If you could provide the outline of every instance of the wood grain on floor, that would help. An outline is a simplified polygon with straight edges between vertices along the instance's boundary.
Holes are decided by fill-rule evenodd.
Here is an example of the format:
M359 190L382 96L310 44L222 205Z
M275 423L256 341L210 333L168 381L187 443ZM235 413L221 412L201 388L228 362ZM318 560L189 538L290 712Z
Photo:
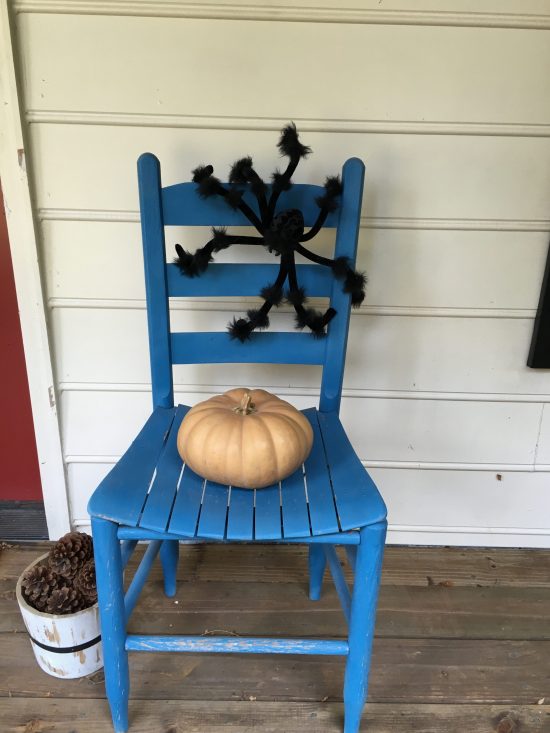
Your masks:
M387 547L378 616L369 701L361 729L371 733L550 733L550 553L542 551ZM131 654L131 733L167 733L262 730L267 733L289 731L328 733L342 731L341 690L345 660L335 658L149 654ZM232 545L182 546L177 597L168 600L162 593L160 569L156 565L129 625L132 632L340 637L346 633L336 595L327 577L322 600L314 604L307 599L307 551L302 547ZM35 543L0 551L0 728L7 733L107 733L111 730L101 673L81 680L57 680L37 668L14 597L16 577L47 545ZM131 560L129 575L138 562Z

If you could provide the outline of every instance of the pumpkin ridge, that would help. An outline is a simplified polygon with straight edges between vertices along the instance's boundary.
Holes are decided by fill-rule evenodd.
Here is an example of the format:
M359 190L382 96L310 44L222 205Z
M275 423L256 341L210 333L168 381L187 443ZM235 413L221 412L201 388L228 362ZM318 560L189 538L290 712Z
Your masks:
M217 433L223 431L225 426L217 422L210 430L204 440L203 457L203 466L209 474L213 466L209 464L208 458L212 455L212 449L209 445L218 443Z
M242 425L239 425L237 421L234 420L230 431L226 439L224 459L223 465L226 466L230 464L230 453L232 446L235 442L234 437L238 430L241 429L242 431ZM226 485L233 486L234 482L226 481ZM242 442L241 444L241 455L242 453ZM242 454L241 456L241 466L242 464Z
M212 416L208 414L204 414L204 412L208 412L210 411L201 410L192 414L191 417L193 418L198 415L200 417L196 420L193 420L192 423L191 427L194 429L202 422L207 418Z
M301 429L301 423L296 419L294 417L287 414L277 414L276 417L281 418L288 423L297 437L300 443L302 448L305 449L308 442L303 434L303 429ZM303 413L298 412L299 416ZM304 443L303 438L305 441Z
M281 401L276 403L274 402L266 406L261 406L258 412L267 413L286 413L290 410L296 410L293 405L284 401ZM296 411L300 414L300 411Z
M198 416L198 418L189 422L183 426L183 430L181 434L182 444L182 451L185 455L185 460L195 472L200 475L199 464L195 462L193 457L189 463L189 455L188 446L194 435L196 440L196 431L199 425L205 422L213 416L207 410L205 415L203 411L198 411L191 416L192 417Z
M280 471L279 466L279 459L278 454L273 436L270 430L263 419L260 418L258 421L262 426L262 427L268 436L270 444L272 449L272 453L275 465L276 473L278 475Z
M240 459L241 477L243 476L244 460L244 434L245 424L244 420L241 420L239 425L240 429Z
M221 400L217 401L219 396L215 396L203 402L200 402L191 408L195 413L202 412L215 409L226 409L227 407L226 402Z

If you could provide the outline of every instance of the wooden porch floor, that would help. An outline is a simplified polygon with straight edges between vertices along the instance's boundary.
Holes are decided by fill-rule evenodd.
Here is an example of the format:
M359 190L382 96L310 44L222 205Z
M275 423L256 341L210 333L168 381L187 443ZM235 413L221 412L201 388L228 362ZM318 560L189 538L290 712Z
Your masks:
M538 551L387 547L384 568L369 698L361 730L371 733L550 733L550 552ZM341 692L344 661L340 658L133 654L131 658L131 733L236 733L258 730L267 733L341 733L342 718ZM306 549L299 546L182 546L177 597L167 600L162 593L160 569L156 566L131 620L131 631L158 633L343 636L345 629L336 594L327 579L321 602L308 601ZM46 675L36 665L14 597L17 575L47 547L46 543L3 548L0 554L0 732L5 733L106 733L112 732L101 673L92 678L64 681Z

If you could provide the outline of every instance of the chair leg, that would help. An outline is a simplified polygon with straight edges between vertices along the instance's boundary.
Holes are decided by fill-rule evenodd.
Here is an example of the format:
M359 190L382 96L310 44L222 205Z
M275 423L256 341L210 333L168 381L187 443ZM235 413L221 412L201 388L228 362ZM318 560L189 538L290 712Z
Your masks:
M358 733L364 704L366 698L375 624L376 611L382 564L387 521L361 528L360 534L361 540L357 552L354 584L349 629L349 650L345 672L344 693L344 708L345 714L344 733Z
M311 600L319 600L321 596L322 585L326 564L326 558L323 544L309 544L309 596Z
M176 579L179 556L179 542L176 540L164 540L161 546L160 553L160 557L163 570L164 582L164 589L166 596L173 597L176 593Z
M106 693L110 706L115 733L126 733L128 726L129 673L128 662L128 654L125 648L126 636L125 606L124 601L123 572L120 543L117 536L117 524L98 518L92 518L92 530L93 536L99 611L102 637Z

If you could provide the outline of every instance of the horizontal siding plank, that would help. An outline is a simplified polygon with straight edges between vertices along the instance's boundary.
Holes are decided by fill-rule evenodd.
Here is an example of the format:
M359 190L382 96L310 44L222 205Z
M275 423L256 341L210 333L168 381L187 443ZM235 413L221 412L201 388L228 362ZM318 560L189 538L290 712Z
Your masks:
M517 122L549 122L550 101L545 84L546 74L533 75L533 69L550 69L550 46L547 33L516 30L511 37L507 29L481 31L477 29L441 28L402 25L320 24L251 21L241 22L236 28L233 20L108 17L84 15L22 15L17 19L26 81L25 105L28 109L133 112L173 114L256 116L260 98L263 117L323 119L334 117L334 110L345 110L346 119ZM369 69L353 95L342 81L352 69ZM279 89L284 78L292 78L292 85L284 85L284 93L265 93L265 89ZM283 47L293 49L287 57L265 51ZM195 64L207 42L209 49L207 62ZM326 48L332 48L331 63L326 63ZM311 74L311 68L323 69L323 73ZM102 54L95 53L100 38Z
M380 399L358 401L345 397L342 406L342 421L360 458L369 461L386 460L485 463L501 464L504 470L507 463L533 465L534 449L540 421L541 406L536 403L461 402L418 400ZM123 452L150 411L148 395L116 392L71 392L62 395L60 403L65 453L80 455L117 455ZM209 395L177 393L176 400L186 404L193 404ZM311 406L313 401L310 397L292 397L291 402L300 409Z
M543 408L543 412L541 420L540 427L536 443L536 461L541 464L550 465L550 404L545 404Z
M470 527L480 529L495 527L510 527L525 529L538 527L544 530L547 524L542 518L550 511L550 483L548 474L532 472L507 472L503 466L503 471L478 471L377 468L369 468L369 472L389 505L389 516L392 525L409 525L441 527Z
M352 315L344 387L353 389L412 391L432 391L498 394L550 394L550 375L546 372L527 369L526 362L532 331L532 318L461 318L365 315ZM55 308L52 313L58 379L63 382L146 383L150 381L145 310L74 308ZM177 366L174 371L175 382L181 384L211 384L277 387L288 386L309 388L318 386L318 368L302 366L289 368L247 365L231 371L215 365ZM235 309L225 311L173 310L171 316L172 328L177 331L224 331L232 316L240 312L236 303ZM271 312L271 330L292 330L293 320L290 312ZM243 359L248 359L247 349L243 349Z
M43 123L48 124L99 125L131 127L137 126L154 128L234 130L267 130L276 132L288 122L286 118L174 115L110 112L95 112L39 111L30 110L26 114L26 121L31 124ZM353 120L343 119L315 120L298 118L294 121L299 124L300 132L360 133L364 134L383 133L425 135L526 137L550 137L550 124L520 123L468 122L446 122L395 120ZM550 27L550 15L547 21Z
M347 158L354 156L364 159L367 165L363 214L373 217L417 217L507 219L547 219L550 194L550 138L452 137L433 135L372 134L365 135L312 132L302 138L316 152L301 168L295 179L301 183L319 183L328 174L334 173ZM184 180L198 163L212 161L222 178L235 157L247 152L254 153L260 174L268 175L278 163L275 134L271 131L185 130L164 129L152 131L147 128L33 124L30 129L35 173L37 207L131 210L137 210L136 159L149 148L160 158L165 186ZM59 166L59 150L63 150L64 176L51 175Z
M425 528L428 524L434 532L444 533L446 528L467 527L477 534L491 527L509 528L510 534L536 527L544 533L547 523L542 519L550 513L549 477L547 473L497 471L477 471L380 468L369 468L369 472L380 490L388 507L390 527L404 524L414 532L414 527ZM68 467L69 495L73 518L82 519L87 516L86 507L89 496L111 468L111 464L97 463L71 463ZM541 537L550 546L550 531ZM425 532L425 543L430 543L430 532ZM397 533L391 541L399 541Z
M548 8L545 0L524 0L519 14L518 0L481 0L477 3L473 0L440 0L437 10L424 0L389 0L382 5L378 0L349 0L344 8L338 8L333 0L304 0L295 8L278 0L267 6L257 0L246 0L237 4L232 0L219 0L214 4L199 5L188 0L143 0L137 5L131 0L12 0L12 5L17 12L61 13L169 17L225 18L275 20L287 19L299 21L376 23L405 25L409 24L487 27L536 28L548 27L546 23Z
M411 306L429 308L501 308L536 309L548 246L548 235L543 232L490 232L363 229L360 233L358 249L358 269L366 271L369 279L365 304L375 306ZM43 257L49 298L145 299L140 229L138 223L54 221L46 220L41 224ZM203 228L168 228L167 233L167 255L170 260L175 254L174 244L178 242L192 251L206 242L208 235ZM216 254L216 262L274 262L273 257L261 247L236 247ZM326 256L332 255L333 233L315 238L315 251Z

